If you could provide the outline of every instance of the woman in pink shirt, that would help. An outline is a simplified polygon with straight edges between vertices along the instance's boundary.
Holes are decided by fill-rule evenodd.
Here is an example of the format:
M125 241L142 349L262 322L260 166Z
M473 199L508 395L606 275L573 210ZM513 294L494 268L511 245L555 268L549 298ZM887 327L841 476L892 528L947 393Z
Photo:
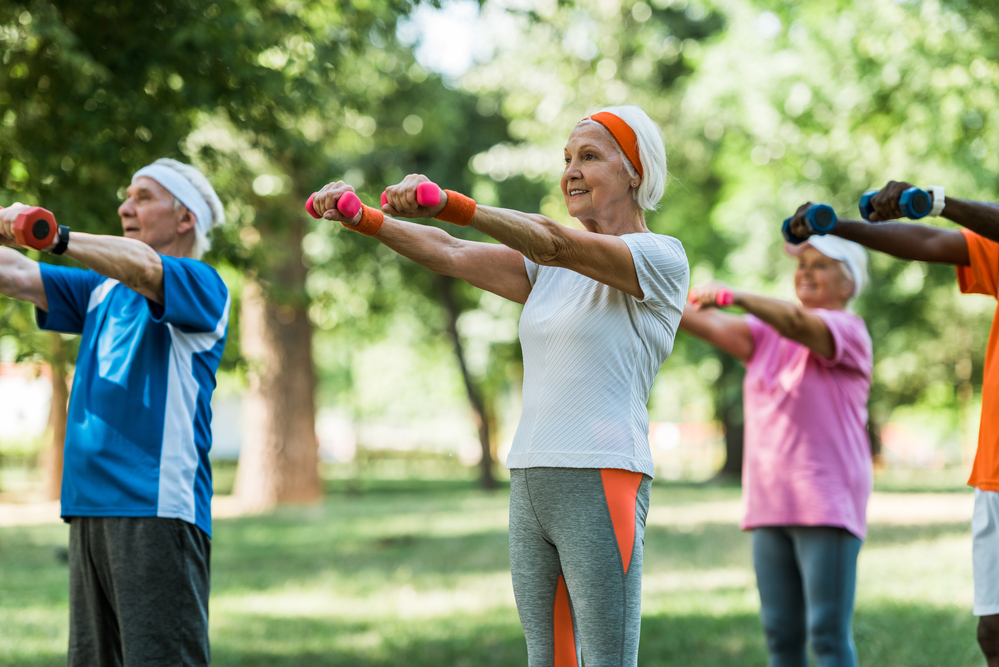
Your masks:
M873 482L866 408L872 372L872 344L863 320L845 308L860 292L866 277L866 253L860 245L834 236L812 236L806 244L786 247L799 263L793 280L800 305L731 289L717 282L693 289L679 327L744 361L747 370L744 382L745 452L743 475L744 517L741 528L753 531L753 558L761 600L761 613L772 667L806 667L806 643L811 644L819 667L856 666L852 629L857 557L866 532L866 506ZM738 316L712 308L725 290L748 315Z

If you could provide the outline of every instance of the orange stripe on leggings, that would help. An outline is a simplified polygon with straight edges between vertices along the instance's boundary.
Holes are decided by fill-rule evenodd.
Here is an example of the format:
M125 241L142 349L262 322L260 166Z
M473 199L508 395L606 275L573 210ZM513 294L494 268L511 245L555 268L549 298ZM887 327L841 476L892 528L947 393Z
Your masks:
M634 546L636 506L637 492L642 480L643 474L620 469L601 469L601 475L609 511L622 559L625 575L628 570Z
M558 579L554 604L554 663L553 667L578 667L578 663L574 633L567 589L564 579L560 573Z

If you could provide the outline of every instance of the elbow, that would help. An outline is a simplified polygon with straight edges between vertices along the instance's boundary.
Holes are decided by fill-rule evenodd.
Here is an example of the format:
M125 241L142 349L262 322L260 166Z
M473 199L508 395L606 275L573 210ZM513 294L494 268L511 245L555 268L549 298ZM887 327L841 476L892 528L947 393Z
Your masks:
M538 264L548 266L565 266L571 263L573 254L572 245L563 227L553 220L544 216L533 216L538 231L530 240L523 252L529 259Z
M474 261L470 256L469 245L466 241L446 235L446 238L441 240L439 252L434 253L422 266L437 274L459 278L463 268Z
M807 330L807 315L803 307L797 306L790 311L781 323L780 332L782 336L795 340L797 340L804 336Z
M162 260L156 252L149 248L145 255L131 269L123 282L131 289L141 292L158 292L163 282L163 269Z

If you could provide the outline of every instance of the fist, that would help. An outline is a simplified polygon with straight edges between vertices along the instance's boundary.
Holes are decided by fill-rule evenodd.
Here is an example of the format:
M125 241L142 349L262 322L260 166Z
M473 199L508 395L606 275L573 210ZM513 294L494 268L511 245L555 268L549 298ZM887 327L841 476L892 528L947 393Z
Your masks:
M393 216L411 218L433 218L443 210L447 202L447 194L441 190L439 200L436 205L430 206L421 204L421 200L417 192L421 184L432 183L427 177L421 174L409 174L399 184L386 188L382 195L381 201L382 211L388 215Z

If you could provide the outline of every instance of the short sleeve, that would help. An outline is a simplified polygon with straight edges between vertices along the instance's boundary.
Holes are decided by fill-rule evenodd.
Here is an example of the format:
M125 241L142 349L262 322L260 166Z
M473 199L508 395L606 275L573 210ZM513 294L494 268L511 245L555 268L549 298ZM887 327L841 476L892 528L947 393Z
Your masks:
M688 291L689 283L689 266L682 244L676 238L650 233L626 234L620 237L630 248L638 278L644 297L640 301L661 310L677 309L682 313L683 303Z
M833 358L827 359L813 353L814 357L822 364L828 367L838 366L855 370L868 377L872 376L873 364L872 343L865 324L859 316L845 311L815 309L812 311L824 321L833 337L835 350Z
M102 282L108 279L92 271L39 263L48 307L47 311L36 308L36 319L40 329L64 333L82 333L92 294L95 288Z
M761 352L774 338L780 336L774 329L755 316L746 314L742 318L749 329L753 339L753 351L752 355L745 363L747 367L751 365L762 356Z
M960 290L963 293L984 294L994 296L999 296L997 273L999 273L999 244L983 237L967 229L961 229L967 243L970 262L970 266L956 266Z
M524 257L526 271L530 282L533 288L537 280L540 265L539 265L526 257Z
M188 332L211 332L227 325L230 302L228 289L215 269L199 260L162 256L164 276L164 305L148 300L151 316L155 322L175 325Z

